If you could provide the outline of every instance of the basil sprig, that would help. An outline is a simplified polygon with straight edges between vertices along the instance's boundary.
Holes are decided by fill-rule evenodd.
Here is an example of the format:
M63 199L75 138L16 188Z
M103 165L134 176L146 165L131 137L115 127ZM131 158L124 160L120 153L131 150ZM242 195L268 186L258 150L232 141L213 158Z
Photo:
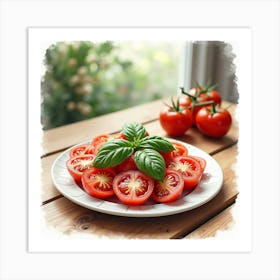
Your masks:
M134 156L134 160L138 169L150 177L151 177L157 180L163 181L165 172L165 162L163 158L160 154L160 153L155 150L149 149L143 149L135 152Z
M144 128L142 124L136 123L128 123L124 125L121 132L125 136L128 141L134 142L143 138L144 138L147 132L145 128Z
M165 170L165 163L163 158L159 152L170 152L174 150L173 145L167 140L159 136L148 136L146 131L142 124L136 123L127 123L123 128L121 132L125 136L127 140L119 139L110 140L102 145L93 162L93 166L99 168L108 168L116 166L124 161L134 153L134 159L138 169L150 177L157 180L163 181Z
M149 136L142 139L141 140L139 144L139 147L143 149L152 149L161 152L169 152L173 150L174 150L174 148L172 144L167 140L159 136Z
M115 139L109 141L102 145L101 149L100 149L95 158L93 163L94 167L101 168L107 168L115 166L119 164L129 157L134 151L135 150L131 147L131 143L128 141L119 139Z

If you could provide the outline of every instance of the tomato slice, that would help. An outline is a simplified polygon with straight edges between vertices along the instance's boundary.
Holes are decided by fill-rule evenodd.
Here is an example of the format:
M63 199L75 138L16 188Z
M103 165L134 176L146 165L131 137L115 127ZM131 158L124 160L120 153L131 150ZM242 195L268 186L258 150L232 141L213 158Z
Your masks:
M102 145L106 142L112 139L113 139L115 138L107 134L100 134L102 135L97 135L97 136L93 138L91 143L93 147L94 154L97 154Z
M116 135L115 138L118 139L122 139L127 140L126 136L124 134L120 133ZM149 136L150 134L147 132L146 131L145 137Z
M117 166L117 170L119 173L122 172L130 170L138 170L138 169L134 160L133 155L132 155L129 157L124 161Z
M182 175L182 174L177 171L170 169L166 169L166 173L163 182L159 181L155 181L155 185L152 197L156 202L163 203L171 202L177 200L181 195L183 191L184 187L184 181Z
M79 184L81 183L81 177L83 173L84 172L89 169L92 168L92 163L94 159L94 155L90 154L85 154L83 155L76 156L72 158L71 158L66 162L66 166L68 171L75 181Z
M189 154L189 157L193 158L199 162L202 170L202 172L204 172L206 165L206 160L203 158L196 156L190 156Z
M175 149L176 150L172 150L174 151L164 153L164 152L161 153L166 163L166 166L168 166L171 161L176 157L181 156L187 156L188 154L188 150L185 145L182 144L177 142L171 142L173 141L169 142L172 144Z
M143 204L148 200L152 193L154 188L154 180L149 177L143 173L139 171L135 170L131 170L129 171L121 172L114 178L113 183L113 189L116 195L122 203L129 205L139 205Z
M82 144L84 145L79 145L75 147L70 150L70 158L72 158L79 155L89 154L93 154L93 146L90 144Z
M184 185L185 189L190 189L196 186L200 180L203 172L199 162L195 159L191 157L187 156L183 156L185 157L178 157L174 158L174 160L169 163L168 168L174 169L182 174L184 181Z
M91 168L83 173L81 180L82 181L82 185L86 192L90 195L97 198L103 199L111 196L114 195L113 186L113 180L116 174L113 169L103 169Z

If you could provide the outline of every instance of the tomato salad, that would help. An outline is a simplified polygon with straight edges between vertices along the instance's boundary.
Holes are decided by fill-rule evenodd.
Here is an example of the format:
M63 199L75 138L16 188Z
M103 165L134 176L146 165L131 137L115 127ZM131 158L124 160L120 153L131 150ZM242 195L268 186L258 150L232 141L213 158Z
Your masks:
M113 137L105 134L94 137L90 143L76 146L71 149L69 155L70 157L66 164L68 171L78 185L82 187L90 196L101 199L106 199L110 197L115 196L123 203L127 205L141 205L150 199L157 203L166 203L174 201L180 198L184 189L189 192L195 188L200 181L206 165L206 160L200 157L189 155L189 152L185 145L157 136L150 136L142 125L137 123L129 123L124 126L120 134Z

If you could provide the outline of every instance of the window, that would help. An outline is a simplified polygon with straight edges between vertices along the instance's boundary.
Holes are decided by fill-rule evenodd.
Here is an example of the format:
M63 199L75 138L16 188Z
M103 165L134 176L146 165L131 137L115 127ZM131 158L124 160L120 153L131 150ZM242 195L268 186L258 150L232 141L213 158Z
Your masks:
M172 42L128 42L58 42L49 47L46 51L45 60L46 71L41 81L42 109L42 120L43 128L47 129L112 112L153 100L172 95L176 95L178 89L180 61L184 43Z
M223 42L209 41L192 42L188 41L160 42L141 41L101 42L77 41L79 42L56 42L47 49L44 60L46 70L41 82L42 111L41 118L43 128L47 129L90 118L123 109L167 96L174 96L180 92L179 87L183 85L186 91L198 84L204 86L209 82L217 85L217 89L221 94L223 99L236 103L238 98L234 61L231 45Z

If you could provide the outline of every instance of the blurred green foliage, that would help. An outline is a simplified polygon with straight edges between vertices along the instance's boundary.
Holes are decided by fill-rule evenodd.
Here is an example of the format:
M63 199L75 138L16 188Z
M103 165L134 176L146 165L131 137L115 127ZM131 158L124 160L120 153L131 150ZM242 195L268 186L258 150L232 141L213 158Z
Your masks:
M163 44L159 50L157 46L143 48L143 44L124 43L120 44L108 42L95 43L83 41L79 42L59 42L49 47L46 51L44 64L47 68L41 82L41 120L43 129L48 129L112 112L152 100L158 99L164 95L172 95L177 88L178 62L177 51L169 52L173 55L169 55L165 48L171 48Z

